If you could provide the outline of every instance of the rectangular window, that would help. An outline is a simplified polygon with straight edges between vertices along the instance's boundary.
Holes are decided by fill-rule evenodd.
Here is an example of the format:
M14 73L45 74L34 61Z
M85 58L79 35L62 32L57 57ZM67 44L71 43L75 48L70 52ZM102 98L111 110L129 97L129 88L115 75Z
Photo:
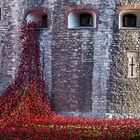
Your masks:
M2 20L1 9L0 7L0 20Z
M138 64L137 59L137 53L135 52L129 52L127 53L128 61L128 77L131 78L136 78L137 76L137 68Z
M123 20L124 24L123 22L125 28L126 27L136 27L136 21L137 17L135 15L131 14L126 14L126 16L125 14L123 18L125 19L123 19L124 21Z
M80 17L80 26L93 26L93 19L92 15L88 14L81 14Z
M0 7L0 22L2 19L2 11Z

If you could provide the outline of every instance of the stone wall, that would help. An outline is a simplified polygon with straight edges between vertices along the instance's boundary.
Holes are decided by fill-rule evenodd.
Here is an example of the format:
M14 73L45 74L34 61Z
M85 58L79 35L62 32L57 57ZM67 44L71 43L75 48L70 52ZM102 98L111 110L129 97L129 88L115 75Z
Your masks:
M106 110L106 105L107 99L106 101L107 91L107 84L109 65L110 61L109 60L109 55L108 50L111 44L113 24L111 20L112 16L113 16L113 12L112 8L114 7L113 3L108 3L105 1L101 2L97 1L80 1L57 1L54 8L53 29L52 31L54 35L53 38L54 39L52 47L52 54L53 58L52 65L52 94L57 107L59 111L65 114L70 114L84 116L98 116L102 117L105 116ZM67 18L67 12L70 9L76 10L77 9L83 9L89 9L95 11L97 15L97 25L96 29L86 28L88 29L68 29L67 25L65 21Z
M0 51L0 71L0 91L4 91L4 90L7 86L10 81L14 76L15 68L15 59L16 55L15 54L17 50L16 51L15 45L15 41L16 43L15 37L17 33L15 29L14 31L14 26L16 26L16 19L18 18L13 19L12 11L14 12L12 7L12 3L8 3L10 2L7 0L3 1L0 1L0 5L2 9L2 20L0 22L0 44L1 42ZM16 4L15 5L16 7Z
M48 7L50 11L51 11L53 3L51 0L46 2L38 0L34 1L25 1L27 0L15 1L17 0L12 1L4 0L5 1L0 1L0 5L2 9L2 21L0 21L0 33L1 31L0 38L1 43L0 54L0 63L1 61L0 66L1 66L0 70L0 91L3 92L6 87L14 78L18 70L18 66L20 65L20 58L21 48L20 50L21 44L19 39L21 26L24 21L25 21L27 13L35 9L35 10L42 9L47 11ZM46 83L48 90L49 94L50 93L51 87L51 63L50 65L51 59L51 48L50 50L51 35L50 37L51 28L46 29L40 31L41 36L40 39L41 40L40 45L41 54L41 58L45 59L40 61L42 61L44 69L44 74L46 78ZM44 4L48 6L44 7ZM48 70L46 72L45 68L46 69ZM44 61L46 61L45 65ZM47 31L46 32L46 33L43 32ZM41 53L45 52L44 53L44 54ZM43 38L44 35L44 40Z
M113 42L109 50L111 63L110 64L110 77L108 83L107 107L107 112L111 114L112 114L113 117L140 117L140 99L139 94L140 96L140 91L139 89L140 85L139 80L140 82L139 71L139 46L140 41L139 34L140 30L137 28L129 28L119 29L119 25L118 20L119 14L122 10L131 9L138 9L140 5L137 0L136 2L132 1L128 2L124 1L121 1L120 5L116 8L116 20L114 20L114 25ZM132 78L128 76L128 58L127 56L128 52L134 52L138 55L137 60L137 76L136 78Z
M140 110L140 101L139 96L140 92L139 89L140 85L139 80L140 80L139 76L135 78L129 78L128 75L128 63L127 52L132 52L134 51L138 53L139 41L139 36L138 38L139 32L139 30L132 30L126 29L128 30L120 30L119 33L114 34L114 41L110 50L110 56L112 60L110 68L110 75L109 84L108 91L109 89L108 96L108 111L113 114L123 115L128 117L129 116L139 116Z

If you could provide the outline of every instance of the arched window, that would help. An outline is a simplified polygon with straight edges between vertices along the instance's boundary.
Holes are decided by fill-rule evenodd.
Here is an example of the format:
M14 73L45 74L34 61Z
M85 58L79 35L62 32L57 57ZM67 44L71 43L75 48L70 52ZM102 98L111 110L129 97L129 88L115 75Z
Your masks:
M129 9L125 9L121 11L119 15L119 28L121 29L125 29L132 28L130 29L140 28L140 13L139 9L131 9L127 10Z
M28 14L26 18L26 21L29 22L33 21L37 21L41 22L41 26L39 27L43 28L47 28L48 24L48 18L47 14L40 10L41 11L33 11L29 13Z
M75 11L71 11L68 15L68 28L73 28L71 29L76 28L85 28L83 27L90 28L88 27L92 28L90 27L95 28L96 26L96 14L92 11L84 10L86 11L82 10L84 11L80 10L73 10Z
M133 14L125 14L123 17L123 26L126 27L136 27L136 25L137 17Z
M88 14L80 14L80 26L85 26L90 27L88 26L93 26L93 19L92 15Z

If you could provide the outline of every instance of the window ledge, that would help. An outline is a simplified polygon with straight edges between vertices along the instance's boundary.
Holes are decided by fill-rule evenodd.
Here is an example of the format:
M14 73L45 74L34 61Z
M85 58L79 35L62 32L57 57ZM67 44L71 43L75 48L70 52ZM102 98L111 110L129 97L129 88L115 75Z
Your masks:
M139 77L135 76L127 76L127 78L131 79L135 79Z
M47 27L39 27L39 30L47 30L49 28Z
M73 27L71 28L67 28L70 30L75 30L88 29L97 29L94 27Z
M126 29L133 30L140 30L140 27L122 27L118 29L123 30L128 30Z

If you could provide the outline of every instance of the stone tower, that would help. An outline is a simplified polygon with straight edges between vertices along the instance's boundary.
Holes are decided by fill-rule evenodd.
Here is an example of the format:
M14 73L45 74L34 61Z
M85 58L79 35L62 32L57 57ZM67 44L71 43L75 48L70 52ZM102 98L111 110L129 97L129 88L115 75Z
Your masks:
M140 2L137 0L101 0L50 0L0 0L1 15L0 28L0 40L1 44L0 49L0 90L1 94L5 90L7 86L14 78L18 70L18 66L20 63L20 43L18 39L20 35L20 29L23 22L40 20L43 24L40 28L40 39L41 61L44 72L44 77L46 82L48 94L53 101L58 112L62 114L75 116L98 117L139 117L140 109L140 93L139 89L140 85L139 61L140 25Z

